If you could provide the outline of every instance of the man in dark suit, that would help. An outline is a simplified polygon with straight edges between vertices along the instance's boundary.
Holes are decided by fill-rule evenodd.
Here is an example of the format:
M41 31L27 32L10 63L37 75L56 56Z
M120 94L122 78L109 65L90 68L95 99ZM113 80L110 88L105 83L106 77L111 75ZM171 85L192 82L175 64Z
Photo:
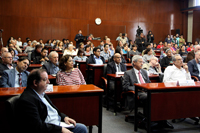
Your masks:
M17 64L16 68L8 70L3 71L2 77L0 79L0 87L26 87L27 85L27 80L29 73L29 72L25 70L27 69L29 65L29 61L27 57L20 57L17 62Z
M36 45L35 49L32 53L31 55L31 59L33 62L33 64L38 62L39 59L40 61L41 55L42 45Z
M10 52L5 52L1 55L2 59L2 63L0 65L0 77L2 75L4 70L12 69L17 66L15 65L17 64L12 64L12 56Z
M199 49L200 51L200 46L199 45L195 45L194 48L194 50L190 51L187 55L186 60L185 60L187 64L190 60L191 60L195 58L195 51L196 53Z
M138 51L142 53L142 52L145 48L145 44L146 40L144 37L144 34L142 33L141 32L140 37L135 40L138 47Z
M46 94L45 95L45 91L47 88L47 84L49 84L50 83L46 71L43 69L34 69L30 74L27 82L28 86L27 87L21 95L16 106L16 112L18 132L25 133L29 132L30 133L83 133L87 133L87 129L85 125L77 123L75 121L59 111L53 104ZM76 127L68 129L64 127L60 126L61 122L65 123L66 124L72 124Z
M59 71L58 63L59 57L57 52L56 51L52 51L51 53L50 51L49 57L49 61L44 63L42 67L44 69L45 69L48 74L48 75L55 74Z
M115 53L114 56L113 60L115 60L107 64L107 74L115 74L117 72L125 72L127 69L125 64L123 63L121 63L121 55L119 53Z
M136 55L132 57L132 59L133 69L129 70L124 73L124 79L122 84L124 92L125 91L135 91L135 88L134 83L149 83L151 82L149 78L146 70L142 69L143 64L143 60L142 56ZM139 99L143 104L143 112L146 117L147 115L146 109L147 105L147 96L146 92L140 91L138 93ZM166 128L173 128L173 126L169 123L166 121L159 121L159 123L158 125L163 127ZM128 105L134 107L134 96L132 97L129 95L127 98ZM129 108L131 108L130 106Z
M76 42L76 48L78 48L80 43L84 40L80 39L81 36L83 36L82 33L81 29L80 31L79 29L78 34L77 33L74 39Z
M188 65L188 69L191 75L192 76L196 76L200 81L200 51L197 51L195 54L195 58L189 61L187 65Z

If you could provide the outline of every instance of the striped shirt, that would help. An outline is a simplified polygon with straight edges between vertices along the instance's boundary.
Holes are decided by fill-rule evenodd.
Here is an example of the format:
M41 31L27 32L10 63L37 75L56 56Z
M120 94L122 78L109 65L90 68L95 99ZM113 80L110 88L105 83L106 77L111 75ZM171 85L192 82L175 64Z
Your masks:
M59 85L81 85L86 84L86 83L82 74L78 68L74 68L71 72L67 72L59 71L57 74L56 83Z

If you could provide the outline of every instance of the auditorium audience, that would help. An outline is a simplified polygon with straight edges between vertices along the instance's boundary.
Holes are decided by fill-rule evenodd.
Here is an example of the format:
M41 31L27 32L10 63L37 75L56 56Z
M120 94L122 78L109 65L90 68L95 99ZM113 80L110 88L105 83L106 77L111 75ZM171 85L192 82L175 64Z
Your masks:
M163 42L161 41L160 40L158 47L157 45L157 49L160 49L164 48Z
M77 33L74 39L76 42L76 48L78 48L80 42L81 44L82 40L81 38L80 40L80 38L82 35L83 37L82 32L81 30L78 31L78 35Z
M128 40L127 41L127 37L125 37L125 32L124 34L123 32L122 37L120 37L120 40L124 46L125 42L126 44Z
M0 65L0 77L2 75L3 71L9 69L13 69L16 65L17 64L12 64L12 56L10 52L5 52L1 55L2 59L2 63Z
M119 53L121 56L121 61L122 63L126 63L125 56L124 58L122 48L118 47L117 49L116 47L115 53ZM113 56L111 57L109 62L113 61Z
M111 53L109 50L109 44L105 43L104 46L104 50L100 52L100 56L104 57L105 60L108 60L111 56L110 52Z
M173 50L176 51L176 54L179 50L178 44L172 44L172 43L170 44L174 46L171 48L175 49Z
M8 40L7 43L6 47L7 46L8 46L10 42L10 41L14 39L12 35Z
M183 35L181 35L179 39L179 47L186 44L185 39L184 40Z
M43 64L47 61L49 61L48 56L47 58L48 54L48 49L43 48L41 51L41 56L37 58L35 58L37 59L33 61L33 64Z
M165 69L164 74L163 82L177 82L179 80L191 80L191 76L186 63L183 63L183 61L182 57L178 54L177 54L173 56L172 55L172 60L174 65L170 66L169 66Z
M162 73L160 64L158 62L158 58L156 57L152 57L149 62L150 63L147 63L143 64L142 70L143 69L147 70L149 74L155 74Z
M90 55L94 53L92 52L91 49L89 45L86 45L84 53L86 56L90 56Z
M92 52L94 48L95 48L93 43L89 43L89 45L91 49Z
M48 75L55 74L59 71L58 63L59 57L57 52L55 51L53 51L49 53L49 61L44 63L42 66L43 70L44 68L48 74Z
M131 55L140 55L141 54L137 49L137 45L135 44L134 43L132 47L134 48L132 50L127 53L127 58L131 58Z
M105 60L103 56L100 56L100 52L101 52L99 47L95 47L93 50L93 54L90 55L88 59L88 62L86 63L91 64L105 64Z
M176 38L178 46L180 47L179 42L179 34L176 34Z
M29 39L30 41L30 38L28 36L26 39L26 42L23 43L23 48L29 44L27 43Z
M45 46L43 42L43 39L39 39L39 44Z
M79 50L83 50L84 52L84 43L82 41L79 45L79 48L76 49L76 53L78 53Z
M160 65L162 66L160 67L166 67L170 65L171 62L172 64L172 51L169 49L167 49L165 53L166 53L167 56L162 58L161 61Z
M86 61L87 57L85 56L84 55L84 51L81 49L79 49L77 54L78 55L73 58L74 65L76 60L81 61Z
M147 49L150 48L152 49L152 54L155 55L157 55L155 53L151 46L151 43L146 42L145 44L146 49L144 51L143 49L142 54L143 57L144 55L144 53L146 50Z
M128 48L128 44L126 43L125 42L124 47L122 50L123 50L123 54L127 54L128 52L129 50L130 52L130 48Z
M177 44L178 45L177 43L176 36L175 37L174 35L172 40L173 44Z
M186 57L188 53L185 49L185 46L183 44L180 48L179 53L177 53L181 55L182 58L183 56Z
M59 67L61 71L58 72L56 78L56 83L59 85L81 85L86 84L86 83L83 76L81 72L78 68L73 68L73 61L72 56L68 55L66 55L62 57L59 62Z
M109 44L109 49L111 56L113 56L115 52L115 50L113 46L113 44Z
M152 31L149 31L147 35L147 42L152 43L153 43L154 39L154 34L153 36Z
M191 76L196 76L200 81L200 50L195 53L195 58L191 60L187 63L189 72L190 72Z
M15 55L15 50L10 48L8 49L11 54L13 58L12 57L13 62L18 60L19 58L19 57Z
M22 46L21 37L18 37L17 44L18 46Z
M4 52L8 52L8 48L6 47L2 47L1 50L1 56L2 54L3 55ZM1 57L0 55L0 63L2 63L2 55Z
M49 98L45 93L45 91L47 88L47 84L50 84L47 73L42 69L36 69L31 72L28 78L27 82L28 86L27 87L21 95L18 101L18 103L16 107L16 116L19 124L17 124L17 132L25 133L29 132L30 133L61 133L87 133L87 129L85 125L77 123L76 122L76 121L70 118L63 113L62 113L54 106L52 102ZM74 125L74 128L65 128L61 126L61 122L68 124L70 123Z
M154 51L150 48L147 48L144 53L143 59L145 63L148 63L151 58L154 57L153 52Z
M193 50L194 50L192 42L189 47L187 49L188 52L192 51Z
M36 44L35 49L36 50L32 51L31 56L31 61L36 62L37 62L37 59L38 61L41 56L42 45L41 47L41 45L37 45Z
M121 62L121 54L117 53L115 53L113 59L113 61L108 63L107 66L107 74L115 74L117 72L125 72L127 69L125 64Z
M87 40L93 40L94 39L93 34L90 34Z
M116 50L118 47L122 49L123 49L123 44L121 40L119 40L117 44Z
M63 56L68 55L76 56L77 55L76 51L73 50L73 46L74 47L72 44L69 44L67 49L64 50L64 52Z
M142 52L145 48L145 44L146 40L143 33L141 33L139 37L139 38L136 39L136 43L138 47L138 51L142 53Z
M47 42L45 44L45 46L52 46L51 39L47 40Z
M170 42L171 45L172 39L168 33L166 40L165 38L165 43L166 41L169 45Z
M57 43L57 47L56 45L55 50L64 50L63 43L64 42L60 41Z
M155 43L153 43L153 47L152 48L153 50L157 50L157 44Z
M120 39L121 36L122 38L122 33L119 33L119 35L116 39L116 41L119 41Z
M27 69L29 65L29 61L27 57L20 57L17 62L17 66L14 69L6 70L3 71L2 76L0 79L0 87L26 87L27 85L27 80L29 73L29 72L25 70Z
M35 49L35 47L37 43L36 41L33 41L31 45L31 40L28 40L27 44L29 45L26 45L24 53L28 53L34 51Z
M194 50L190 51L187 55L186 59L186 63L187 63L191 60L195 58L195 54L199 49L200 51L200 46L199 45L195 45L194 48Z
M101 48L100 49L102 52L104 49L104 41L101 41L99 46L97 46Z
M16 56L18 53L18 51L17 51L12 43L11 42L8 46L8 50L9 48L14 49Z

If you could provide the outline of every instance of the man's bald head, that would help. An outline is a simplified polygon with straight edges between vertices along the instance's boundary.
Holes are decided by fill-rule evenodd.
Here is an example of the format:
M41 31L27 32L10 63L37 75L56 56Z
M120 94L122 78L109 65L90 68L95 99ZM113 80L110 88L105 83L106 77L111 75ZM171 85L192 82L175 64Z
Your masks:
M198 45L196 45L194 49L195 54L198 50L200 50L200 46Z
M2 47L1 50L1 54L5 53L3 52L8 52L8 48L4 47Z
M116 64L119 64L121 61L121 54L117 53L115 53L114 56L113 60L114 60Z

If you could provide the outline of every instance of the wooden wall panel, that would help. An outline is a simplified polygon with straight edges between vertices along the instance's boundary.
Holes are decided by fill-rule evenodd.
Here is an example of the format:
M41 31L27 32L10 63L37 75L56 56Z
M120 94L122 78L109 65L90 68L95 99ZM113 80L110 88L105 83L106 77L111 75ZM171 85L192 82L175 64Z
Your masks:
M195 10L197 11L193 11L193 34L192 39L193 37L192 41L193 39L193 43L198 39L200 42L200 17L199 19L200 14L200 10Z
M155 43L161 40L165 41L164 40L167 34L169 34L172 29L180 28L181 33L187 34L187 24L186 17L188 16L182 14L180 10L187 4L184 0L122 0L56 0L0 0L0 28L4 29L3 36L4 44L10 36L14 36L16 38L21 35L23 42L27 36L33 40L43 38L44 42L48 39L57 39L68 38L72 41L80 28L85 36L90 34L88 28L89 25L95 25L94 19L98 17L102 19L101 27L105 27L110 25L112 27L126 27L125 32L128 33L128 37L132 40L135 40L136 30L138 25L140 25L144 31L145 37L150 29L155 34ZM105 32L104 36L108 34L111 40L115 40L119 34L117 29L113 28L113 30L108 29L108 33ZM100 31L102 33L105 31Z

